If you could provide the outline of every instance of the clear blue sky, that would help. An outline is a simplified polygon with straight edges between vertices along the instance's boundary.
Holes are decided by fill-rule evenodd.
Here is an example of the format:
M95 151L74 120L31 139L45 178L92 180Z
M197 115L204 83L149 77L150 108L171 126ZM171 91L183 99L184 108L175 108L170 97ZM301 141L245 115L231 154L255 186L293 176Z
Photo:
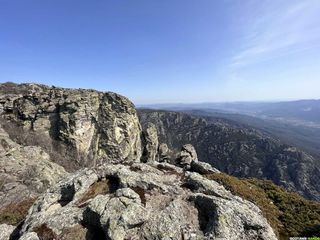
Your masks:
M138 104L153 103L252 100L268 100L314 98L320 98L320 0L89 0L0 0L0 82L35 82L65 87L86 88L115 91L128 97Z

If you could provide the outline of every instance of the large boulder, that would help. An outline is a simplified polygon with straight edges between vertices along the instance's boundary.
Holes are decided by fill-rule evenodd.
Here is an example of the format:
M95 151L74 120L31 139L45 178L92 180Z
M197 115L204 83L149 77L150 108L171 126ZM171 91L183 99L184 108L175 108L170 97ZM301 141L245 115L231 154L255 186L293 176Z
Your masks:
M158 152L158 158L159 162L170 162L171 160L171 152L167 145L168 144L162 143L159 145Z
M257 206L232 194L217 182L209 180L200 174L188 171L167 163L153 163L152 165L143 163L126 164L104 164L92 169L85 169L69 176L40 196L29 211L20 232L21 239L29 234L36 233L41 240L44 232L57 239L113 239L117 240L128 239L219 239L254 239L271 240L276 239L275 234Z
M140 161L141 153L140 125L134 105L127 98L111 92L100 92L92 90L59 88L36 84L0 84L0 114L8 121L13 122L27 131L32 131L42 137L48 145L51 139L62 143L57 149L62 149L61 145L68 146L68 151L74 152L74 158L83 165L92 166L102 162ZM90 163L86 162L90 158Z
M178 162L178 164L187 169L190 169L192 162L197 162L198 160L197 153L193 145L189 144L185 144L184 146L183 144L181 151L179 155Z

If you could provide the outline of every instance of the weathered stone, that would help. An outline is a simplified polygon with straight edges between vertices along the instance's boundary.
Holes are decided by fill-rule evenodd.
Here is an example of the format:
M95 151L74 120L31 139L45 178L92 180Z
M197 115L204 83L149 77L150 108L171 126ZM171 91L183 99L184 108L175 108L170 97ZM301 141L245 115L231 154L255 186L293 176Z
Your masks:
M67 173L64 168L52 162L51 161L49 155L41 148L37 146L22 146L12 141L0 125L0 180L1 184L0 195L0 207L13 203L17 203L27 198L28 199L36 197L37 195L56 183L63 177L67 175Z
M193 162L197 162L198 160L196 151L194 147L190 144L185 144L187 145L183 145L178 159L178 163L182 166L187 169L190 169L192 161Z
M219 173L221 172L217 169L213 167L209 164L204 162L197 161L192 161L191 164L191 171L197 172L201 174L206 174Z
M99 224L102 228L107 236L111 239L120 240L125 239L128 230L144 223L148 218L148 213L145 208L141 205L141 201L139 195L129 188L117 190L115 197L105 196L100 195L93 199L89 205L84 215L85 216L84 221L91 225L94 222ZM95 215L97 219L94 219Z
M41 196L31 208L22 228L21 233L23 237L28 233L36 231L39 227L44 226L58 237L63 237L65 233L82 225L86 229L82 229L81 234L86 234L86 238L90 240L102 238L119 240L126 239L171 239L175 240L186 239L205 239L211 236L216 238L235 239L242 239L246 240L253 239L272 240L277 238L258 208L253 204L234 195L228 191L221 185L195 172L187 172L183 169L167 163L156 163L150 164L138 163L128 165L120 164L104 164L92 169L86 169L69 176ZM109 191L98 195L87 196L88 189L92 188L97 181L109 181ZM80 201L85 198L85 202Z
M28 233L24 235L20 238L18 239L21 240L39 240L39 239L38 235L34 232L29 232L31 233Z
M143 161L146 162L152 162L156 161L157 156L158 152L158 144L159 146L157 131L156 126L155 128L154 124L149 124L148 126L143 133L144 144Z
M58 88L35 84L27 84L15 85L8 89L4 85L0 85L0 108L3 116L11 121L13 121L27 129L51 138L65 144L75 152L74 157L79 164L92 166L102 162L139 161L141 156L140 126L136 111L133 104L126 98L114 93L108 92L105 93L91 90ZM91 162L87 162L89 158Z
M195 205L198 210L200 218L200 227L206 237L211 237L211 239L228 239L232 240L243 239L243 240L260 239L267 240L276 238L269 224L265 220L261 212L258 207L251 203L243 200L240 198L225 199L218 197L205 195L198 193L190 198L195 204Z
M9 240L10 238L10 236L13 232L15 228L15 227L10 225L4 224L0 224L0 240Z
M158 152L159 158L159 162L168 162L172 161L170 159L170 150L167 145L168 144L162 143L159 145Z

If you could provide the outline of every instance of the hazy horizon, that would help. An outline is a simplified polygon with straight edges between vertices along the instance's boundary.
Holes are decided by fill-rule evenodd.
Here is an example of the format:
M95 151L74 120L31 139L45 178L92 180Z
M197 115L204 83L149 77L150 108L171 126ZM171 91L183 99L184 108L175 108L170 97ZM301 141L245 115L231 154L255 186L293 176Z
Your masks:
M86 88L116 92L127 97L137 105L222 102L273 101L289 101L303 99L320 99L320 78L320 2L316 0L300 1L296 0L262 1L223 0L215 1L208 0L194 1L189 0L153 1L144 0L134 1L101 1L95 0L90 3L72 0L67 2L34 1L0 1L0 82L32 82L71 88Z

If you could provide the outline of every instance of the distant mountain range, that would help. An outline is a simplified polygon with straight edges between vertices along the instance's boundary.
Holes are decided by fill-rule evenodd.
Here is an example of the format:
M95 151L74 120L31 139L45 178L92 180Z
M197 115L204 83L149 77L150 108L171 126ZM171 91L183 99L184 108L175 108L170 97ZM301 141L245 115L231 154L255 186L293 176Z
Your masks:
M236 120L210 116L197 116L180 112L139 109L140 122L145 130L149 123L153 123L157 128L159 138L159 142L168 144L169 148L177 150L184 143L190 143L196 148L200 160L210 163L215 167L224 172L239 177L254 177L262 179L268 179L279 185L283 186L290 190L298 192L308 198L318 200L320 199L320 183L320 163L319 159L287 143L280 140L272 134ZM197 114L202 113L199 109Z
M244 114L257 117L264 119L270 119L292 124L295 125L300 125L320 128L320 100L297 100L299 101L267 102L236 102L214 103L207 103L185 104L159 104L139 106L142 108L162 109L171 110L178 110L182 111L191 110L215 110L219 112L232 113L237 113Z

